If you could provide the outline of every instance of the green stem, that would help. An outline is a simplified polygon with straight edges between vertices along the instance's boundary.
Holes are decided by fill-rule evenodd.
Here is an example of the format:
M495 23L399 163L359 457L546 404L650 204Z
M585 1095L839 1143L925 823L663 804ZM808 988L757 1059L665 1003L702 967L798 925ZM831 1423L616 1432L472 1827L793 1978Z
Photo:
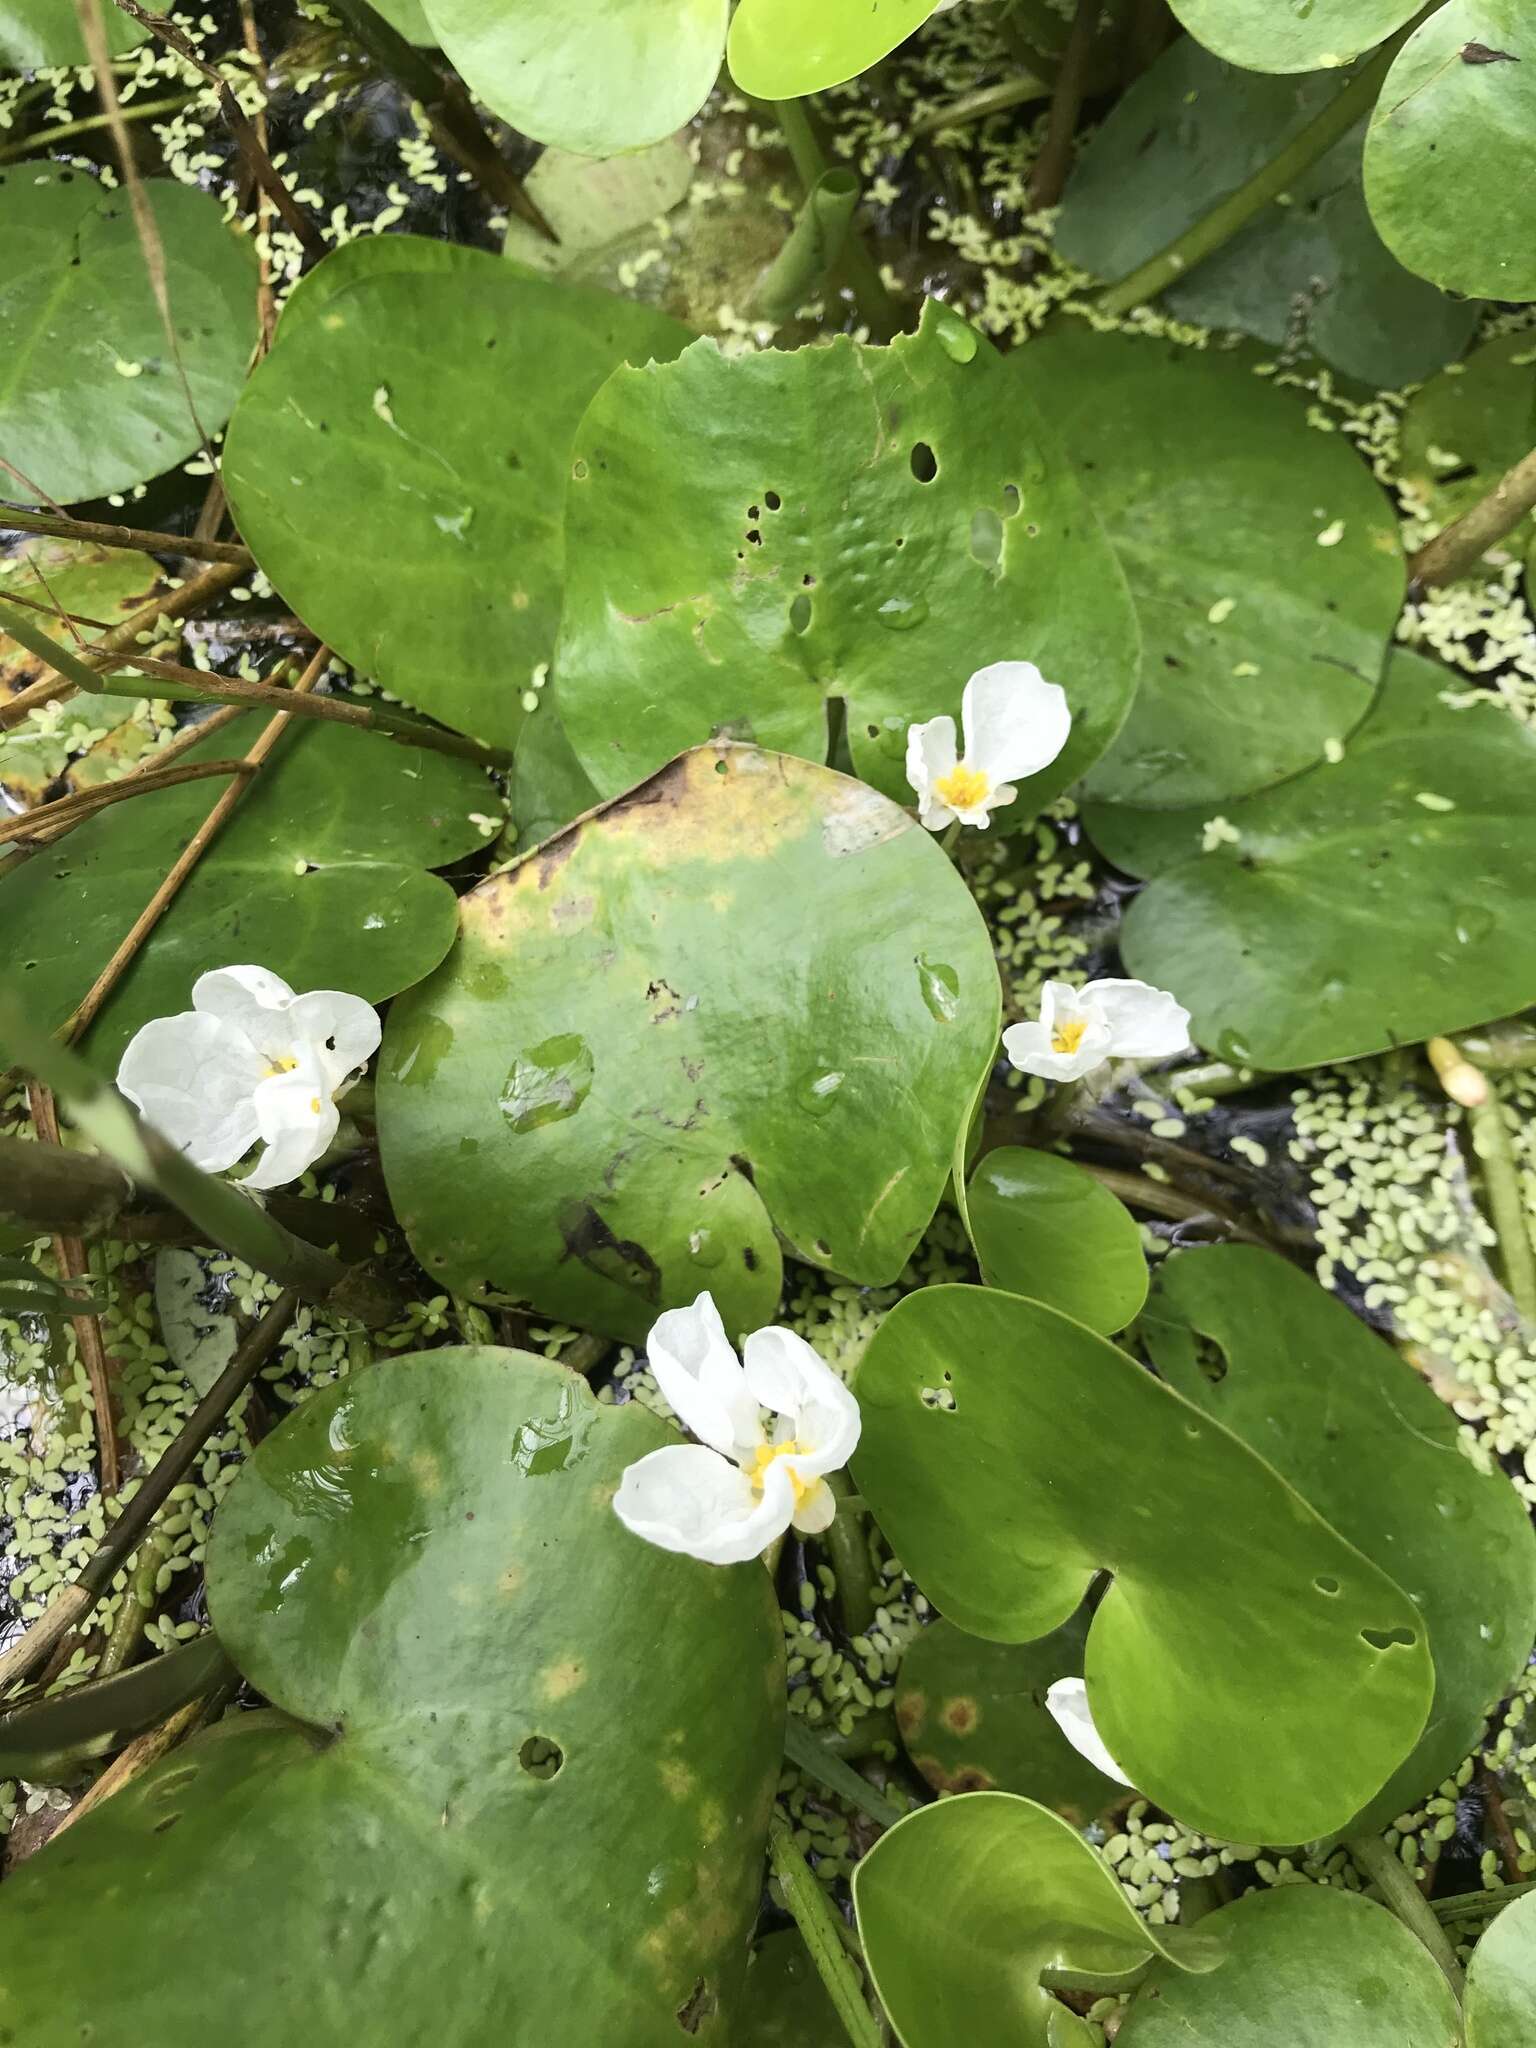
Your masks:
M791 1711L786 1719L784 1753L789 1759L825 1787L837 1794L884 1828L893 1827L903 1816L902 1810L882 1795L845 1760L828 1749L797 1713Z
M15 160L78 135L99 130L110 125L110 117L103 113L66 122L43 130L0 148L0 163ZM121 109L121 117L125 122L153 117L160 114L178 111L190 104L198 95L187 93L180 93L149 101L132 102Z
M1096 304L1099 312L1115 317L1158 297L1167 287L1217 252L1347 134L1372 105L1398 51L1421 22L1442 3L1437 0L1379 48L1342 91L1267 164L1165 248L1101 294Z
M882 2032L865 1999L856 1969L845 1950L842 1927L827 1897L796 1844L790 1827L775 1813L769 1824L769 1863L812 1960L854 2048L882 2048Z
M1038 74L1025 75L968 93L914 121L909 131L914 138L982 120L1018 105L1049 96L1049 84Z
M1536 1880L1503 1886L1493 1891L1459 1895L1431 1903L1430 1909L1441 1923L1453 1925L1460 1921L1476 1919L1491 1911L1498 1911L1516 1899L1536 1892Z
M1536 1067L1536 1026L1521 1019L1513 1019L1459 1035L1456 1042L1467 1059L1479 1067L1494 1071L1525 1071Z
M1474 1151L1482 1166L1484 1191L1497 1240L1505 1285L1525 1321L1536 1325L1536 1254L1520 1182L1520 1172L1501 1099L1490 1080L1486 1100L1466 1110L1468 1129Z
M1387 1906L1420 1940L1445 1975L1459 2003L1464 1989L1463 1973L1452 1946L1432 1908L1419 1889L1406 1865L1382 1837L1371 1835L1351 1836L1346 1845L1361 1872L1376 1886Z
M123 1603L99 1658L93 1676L99 1679L110 1677L125 1668L139 1645L154 1601L154 1588L160 1567L167 1555L163 1539L153 1535L144 1543L138 1567L131 1576L123 1597Z
M0 601L0 628L31 653L80 689L92 694L101 694L105 687L103 677L68 646L54 640L35 625L25 612L13 605Z
M863 1635L873 1621L875 1609L874 1576L863 1512L851 1506L852 1483L845 1471L831 1474L828 1482L839 1502L833 1520L817 1539L827 1554L837 1581L837 1600L844 1627L850 1635Z
M900 312L885 286L856 221L851 219L837 271L853 295L859 314L877 340L888 340L901 326ZM779 126L807 198L833 166L825 154L804 99L766 102Z
M782 324L792 318L803 301L821 289L843 251L859 196L858 180L846 168L824 171L809 191L794 225L780 252L765 269L754 288L748 308L749 316Z

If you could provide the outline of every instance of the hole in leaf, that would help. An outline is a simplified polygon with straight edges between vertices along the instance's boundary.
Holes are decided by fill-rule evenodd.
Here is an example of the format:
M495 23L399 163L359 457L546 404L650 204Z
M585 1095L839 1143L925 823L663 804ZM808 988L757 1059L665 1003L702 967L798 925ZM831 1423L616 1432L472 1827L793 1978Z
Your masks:
M718 2000L713 1990L702 1977L696 1984L688 1999L676 2014L679 2026L687 2034L696 2034L704 2020L713 2016L718 2008Z
M1416 1633L1410 1629L1400 1627L1392 1630L1361 1629L1360 1634L1362 1639L1373 1648L1384 1651L1393 1646L1412 1647L1417 1640Z
M714 765L714 771L719 775L724 775L728 773L728 764L722 759L718 759Z
M762 546L762 535L756 527L748 529L745 537L750 544Z
M919 1397L923 1405L940 1412L953 1413L957 1408L957 1402L949 1387L942 1386L937 1388L927 1387L921 1389Z
M1007 483L1002 487L1003 517L1008 518L1015 517L1022 507L1022 495L1017 484Z
M1003 540L1003 524L998 514L984 506L973 513L970 532L970 552L974 560L990 572L996 574L1000 564Z
M1321 1593L1328 1595L1337 1595L1340 1591L1340 1581L1328 1575L1320 1575L1314 1579L1314 1587Z
M772 490L767 490L764 495L764 504L768 511L776 511L781 508L782 501L778 493Z
M173 1813L165 1816L155 1824L153 1831L157 1834L166 1832L177 1824L182 1816L178 1813Z
M1203 1378L1211 1385L1218 1385L1226 1378L1229 1367L1226 1356L1219 1345L1212 1339L1200 1333L1194 1333L1195 1362Z
M792 601L789 608L789 622L792 630L797 634L803 634L808 630L812 617L812 604L810 598L802 591Z
M918 481L925 484L934 480L938 472L938 465L935 453L929 444L920 441L913 446L910 458L911 472Z
M539 1735L530 1735L521 1745L518 1752L519 1765L526 1774L542 1780L552 1779L558 1774L564 1763L563 1749L552 1740Z
M573 464L572 471L572 478L578 481L586 480L589 473L587 462L578 458Z
M747 515L750 522L756 523L761 515L759 506L753 505L747 509Z

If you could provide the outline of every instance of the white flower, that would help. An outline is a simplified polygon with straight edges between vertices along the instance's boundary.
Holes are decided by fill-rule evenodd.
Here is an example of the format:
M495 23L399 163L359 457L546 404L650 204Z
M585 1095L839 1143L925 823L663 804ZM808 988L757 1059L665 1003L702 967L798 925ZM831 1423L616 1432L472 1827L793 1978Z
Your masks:
M1015 800L1014 780L1034 775L1054 761L1067 743L1072 721L1063 689L1045 681L1037 667L1030 662L1006 661L989 665L973 674L962 693L963 756L957 762L954 720L946 714L908 728L905 772L917 796L921 823L930 830L942 830L954 820L983 829L989 825L991 811Z
M1076 1751L1105 1775L1126 1786L1133 1786L1105 1746L1095 1724L1088 1704L1085 1681L1078 1677L1067 1677L1054 1682L1047 1690L1045 1705L1063 1734Z
M235 1165L259 1139L266 1147L243 1184L264 1190L295 1180L326 1151L340 1123L335 1100L380 1044L380 1023L373 1008L355 995L322 990L298 996L279 977L260 967L236 966L203 974L193 986L193 1011L154 1020L140 1029L122 1055L116 1085L157 1129L204 1171L217 1172Z
M801 1337L783 1328L764 1328L746 1336L739 1361L710 1294L704 1291L691 1306L663 1313L650 1332L646 1358L672 1410L702 1443L663 1447L627 1467L614 1501L615 1512L632 1532L659 1546L719 1565L757 1557L792 1525L803 1534L818 1534L833 1521L837 1501L824 1476L845 1466L860 1438L860 1415L855 1397ZM763 1427L760 1409L771 1409L779 1418L770 1435Z
M1176 1053L1188 1043L1189 1013L1170 994L1137 980L1104 979L1088 983L1080 991L1065 982L1047 981L1042 991L1040 1020L1012 1025L1003 1034L1003 1046L1012 1064L1027 1073L1062 1082L1076 1080L1111 1057L1148 1058Z

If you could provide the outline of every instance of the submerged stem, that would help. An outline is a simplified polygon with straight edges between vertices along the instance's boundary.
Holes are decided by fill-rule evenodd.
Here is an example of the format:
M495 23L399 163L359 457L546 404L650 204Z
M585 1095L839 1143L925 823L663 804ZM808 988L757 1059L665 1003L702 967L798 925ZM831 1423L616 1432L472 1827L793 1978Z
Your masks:
M848 1761L828 1749L799 1714L791 1711L786 1720L784 1746L785 1755L820 1784L842 1797L884 1828L893 1827L904 1813L860 1775Z
M1383 1838L1371 1834L1350 1837L1346 1845L1360 1870L1377 1888L1387 1906L1416 1935L1440 1967L1459 2003L1464 1991L1464 1976L1451 1944L1428 1901L1423 1896L1405 1865Z
M855 1967L845 1949L840 1924L828 1898L806 1862L787 1823L776 1813L770 1821L769 1860L771 1872L780 1885L786 1906L796 1922L809 1953L850 2041L858 2048L882 2048L882 2032L864 1996Z
M848 285L862 318L878 340L888 340L901 326L900 312L886 288L856 219L851 219L835 273ZM818 137L806 102L798 99L766 102L778 123L807 198L823 178L833 168Z

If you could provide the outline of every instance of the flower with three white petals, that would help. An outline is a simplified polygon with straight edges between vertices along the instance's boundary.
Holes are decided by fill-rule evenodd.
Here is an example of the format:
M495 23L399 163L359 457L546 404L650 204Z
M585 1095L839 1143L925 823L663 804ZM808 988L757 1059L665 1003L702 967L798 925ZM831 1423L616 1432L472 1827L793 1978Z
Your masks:
M1143 1059L1178 1053L1188 1042L1189 1012L1169 993L1134 979L1101 979L1076 989L1066 982L1047 981L1042 990L1040 1020L1015 1024L1003 1032L1003 1046L1013 1066L1027 1073L1060 1082L1075 1081L1112 1057Z
M1015 801L1015 781L1038 773L1056 759L1068 741L1072 720L1063 689L1045 680L1034 663L1004 660L973 673L962 695L963 753L957 758L955 721L946 714L908 728L905 773L917 796L920 822L931 831L942 830L955 820L985 830L993 810Z
M1062 1733L1075 1750L1106 1776L1126 1786L1132 1786L1132 1781L1126 1776L1105 1745L1094 1722L1088 1702L1085 1681L1079 1677L1067 1677L1054 1682L1047 1691L1045 1704Z
M116 1085L156 1129L204 1171L219 1172L236 1164L260 1140L265 1149L241 1184L258 1189L274 1189L295 1180L325 1152L340 1125L336 1100L379 1046L381 1031L377 1012L361 998L334 990L297 994L278 976L258 966L234 966L204 973L193 986L193 1010L154 1020L141 1028L121 1056Z
M630 1531L663 1548L722 1565L753 1559L792 1526L803 1534L820 1533L835 1518L836 1498L825 1477L848 1463L860 1436L860 1414L854 1395L801 1337L784 1328L763 1328L746 1336L739 1360L711 1295L704 1291L691 1306L668 1311L657 1320L647 1342L647 1360L661 1391L680 1420L701 1442L665 1446L626 1468L614 1501L615 1511ZM778 1418L769 1431L762 1423L763 1408Z

